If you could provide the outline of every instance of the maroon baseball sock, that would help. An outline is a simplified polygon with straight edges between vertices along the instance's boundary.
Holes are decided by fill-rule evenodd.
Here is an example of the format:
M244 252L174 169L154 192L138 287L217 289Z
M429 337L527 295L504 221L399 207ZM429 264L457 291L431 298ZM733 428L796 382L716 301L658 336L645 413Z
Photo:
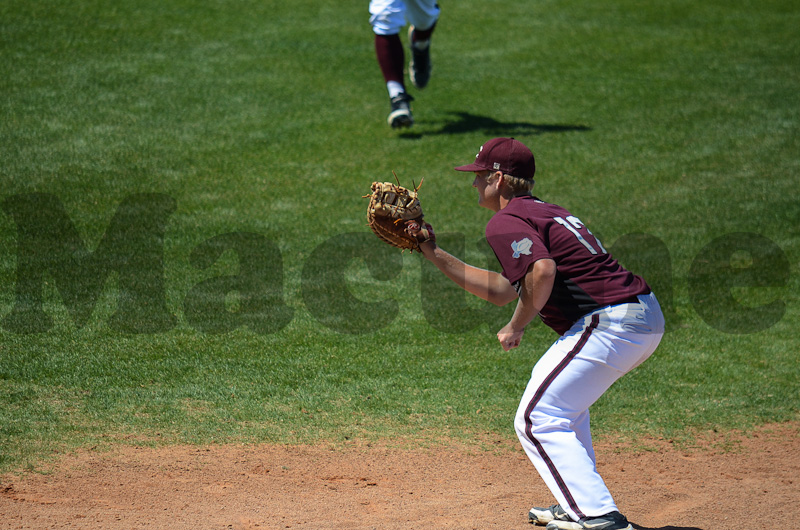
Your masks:
M404 50L399 35L375 35L375 48L379 65L386 82L394 81L404 85L404 76L403 72L405 60Z
M420 29L415 27L413 34L413 42L420 41L425 41L430 40L436 26L436 22L431 27L425 30Z

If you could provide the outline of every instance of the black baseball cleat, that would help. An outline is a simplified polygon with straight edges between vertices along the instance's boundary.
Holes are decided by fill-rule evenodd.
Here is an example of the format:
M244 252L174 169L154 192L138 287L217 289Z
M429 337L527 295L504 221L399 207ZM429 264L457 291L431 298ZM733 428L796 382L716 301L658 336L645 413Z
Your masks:
M546 530L633 530L626 517L619 512L615 511L602 516L582 518L579 522L554 520L547 524Z
M429 40L423 49L418 49L414 44L413 38L414 30L414 26L410 26L409 31L409 40L411 52L411 59L409 63L409 76L412 83L416 88L421 89L426 87L430 78L432 67L430 56L430 42Z
M543 526L554 520L571 521L568 515L560 505L556 504L546 508L536 507L531 508L528 515L529 523Z
M410 127L414 122L410 107L410 102L414 99L406 93L402 93L390 99L391 105L391 111L387 119L387 122L393 129Z

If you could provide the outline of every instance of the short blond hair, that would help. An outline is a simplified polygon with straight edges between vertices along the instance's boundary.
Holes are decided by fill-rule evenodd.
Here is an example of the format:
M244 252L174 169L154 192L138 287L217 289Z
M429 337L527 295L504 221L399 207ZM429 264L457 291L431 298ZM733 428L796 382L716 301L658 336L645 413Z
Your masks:
M502 176L504 181L512 192L516 195L525 193L529 193L532 189L535 183L534 179L525 179L513 176L513 175L503 173ZM490 183L492 179L499 171L485 170L489 173L483 177Z
M514 192L514 194L526 193L530 192L533 188L535 183L534 179L525 179L513 176L508 174L503 175L504 180L512 191Z

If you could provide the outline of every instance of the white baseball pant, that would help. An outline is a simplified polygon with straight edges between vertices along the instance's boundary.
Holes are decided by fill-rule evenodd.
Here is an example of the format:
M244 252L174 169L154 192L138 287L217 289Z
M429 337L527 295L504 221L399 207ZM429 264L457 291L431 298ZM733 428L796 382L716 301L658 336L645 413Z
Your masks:
M639 296L640 304L620 304L599 309L586 315L552 345L535 365L515 418L515 429L526 453L558 502L575 521L588 516L602 515L619 510L597 469L590 431L589 408L615 381L647 359L657 347L664 333L664 316L653 293Z
M440 11L436 0L371 0L369 6L370 18L369 20L375 34L380 35L397 35L408 22L421 30L429 29L438 19Z

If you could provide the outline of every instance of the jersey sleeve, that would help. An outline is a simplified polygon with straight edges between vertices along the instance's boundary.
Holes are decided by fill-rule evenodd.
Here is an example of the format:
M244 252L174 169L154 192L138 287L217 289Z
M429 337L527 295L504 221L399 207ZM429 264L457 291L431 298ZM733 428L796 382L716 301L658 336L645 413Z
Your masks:
M516 287L533 263L541 259L552 258L545 244L542 237L535 227L527 221L514 215L508 215L500 212L491 219L486 230L486 239L493 250L503 270L502 274Z

